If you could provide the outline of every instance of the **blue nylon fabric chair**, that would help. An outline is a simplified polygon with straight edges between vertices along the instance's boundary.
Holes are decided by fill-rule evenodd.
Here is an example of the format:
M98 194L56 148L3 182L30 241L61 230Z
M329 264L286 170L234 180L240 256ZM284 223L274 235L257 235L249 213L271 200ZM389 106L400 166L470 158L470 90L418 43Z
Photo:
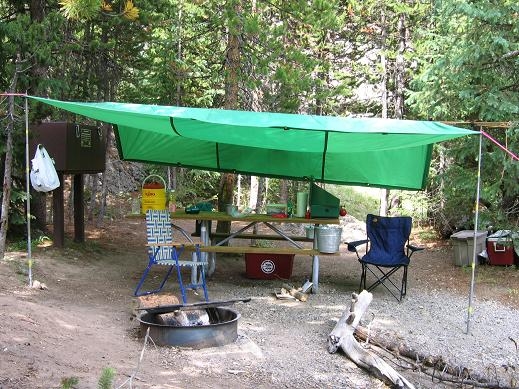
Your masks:
M409 244L409 239L412 227L412 218L404 216L402 217L385 217L368 214L366 220L367 239L348 243L348 250L356 253L358 259L362 266L361 283L360 281L359 291L366 289L368 292L380 285L384 286L399 302L406 295L407 281L407 270L412 254L423 249ZM366 288L366 280L369 271L377 280ZM358 251L358 246L366 245L366 253L362 258ZM396 276L398 269L402 269L402 279L397 283L393 280Z
M202 286L204 293L205 301L208 301L208 295L205 276L205 268L208 263L201 260L200 249L199 244L195 245L195 256L196 260L179 260L184 250L184 245L180 244L173 244L173 239L170 215L169 211L165 210L148 210L146 213L146 224L149 262L134 292L134 296L138 296L147 295L160 292L175 267L182 296L183 303L187 304L186 288L196 289ZM167 266L169 267L165 276L157 289L146 291L140 291L151 269L155 265ZM196 268L200 269L200 281L196 283L191 283L185 286L183 282L181 271L182 267Z

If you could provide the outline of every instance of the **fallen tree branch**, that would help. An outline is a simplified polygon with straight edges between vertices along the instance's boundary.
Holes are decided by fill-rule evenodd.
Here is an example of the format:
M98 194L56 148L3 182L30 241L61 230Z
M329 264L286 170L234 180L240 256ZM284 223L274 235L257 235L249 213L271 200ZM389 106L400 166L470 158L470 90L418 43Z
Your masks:
M377 334L365 327L358 325L355 330L354 334L359 340L388 353L398 360L406 363L409 367L399 365L400 367L419 371L424 374L428 375L433 381L442 382L454 383L482 388L507 389L517 389L519 385L517 378L512 375L506 380L502 379L502 381L509 381L511 384L506 384L500 383L496 373L493 378L482 373L473 371L463 366L454 366L445 361L442 356L437 356L425 355L413 349L404 343L393 339L390 336Z
M358 296L355 292L352 295L351 305L349 310L345 311L328 337L328 351L333 354L340 348L352 361L378 378L399 388L410 389L414 389L414 385L396 371L381 358L365 349L359 344L354 336L355 330L372 300L372 294L364 290Z

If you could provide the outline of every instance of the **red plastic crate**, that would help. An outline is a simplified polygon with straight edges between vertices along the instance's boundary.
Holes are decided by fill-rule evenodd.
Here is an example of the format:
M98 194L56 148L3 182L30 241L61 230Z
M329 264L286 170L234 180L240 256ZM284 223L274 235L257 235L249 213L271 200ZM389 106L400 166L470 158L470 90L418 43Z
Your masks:
M508 236L507 231L500 231L488 237L487 240L486 247L490 266L491 265L503 265L505 266L514 264L515 257L515 253L513 244L512 240Z
M260 254L252 253L245 254L246 276L253 279L289 279L291 276L293 265L294 254L270 254L262 253Z

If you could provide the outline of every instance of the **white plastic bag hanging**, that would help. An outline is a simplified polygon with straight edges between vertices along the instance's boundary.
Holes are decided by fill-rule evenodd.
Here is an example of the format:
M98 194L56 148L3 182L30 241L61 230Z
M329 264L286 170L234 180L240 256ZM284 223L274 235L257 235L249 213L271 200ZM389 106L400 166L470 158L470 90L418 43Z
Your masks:
M44 146L38 144L32 164L30 175L31 183L33 187L36 191L45 192L51 191L60 186L59 178L55 169L53 160L52 160Z

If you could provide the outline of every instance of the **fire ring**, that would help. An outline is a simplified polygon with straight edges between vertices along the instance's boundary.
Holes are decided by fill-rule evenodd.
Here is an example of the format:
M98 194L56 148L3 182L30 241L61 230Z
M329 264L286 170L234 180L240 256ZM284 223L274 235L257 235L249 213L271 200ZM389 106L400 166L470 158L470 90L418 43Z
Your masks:
M234 342L237 338L237 333L238 321L241 315L237 312L229 308L219 307L212 307L205 309L209 317L209 324L205 325L177 326L161 324L160 319L157 314L151 313L145 313L136 319L140 322L141 333L143 337L149 327L150 330L150 336L156 345L165 346L176 346L187 347L197 349L222 346Z

